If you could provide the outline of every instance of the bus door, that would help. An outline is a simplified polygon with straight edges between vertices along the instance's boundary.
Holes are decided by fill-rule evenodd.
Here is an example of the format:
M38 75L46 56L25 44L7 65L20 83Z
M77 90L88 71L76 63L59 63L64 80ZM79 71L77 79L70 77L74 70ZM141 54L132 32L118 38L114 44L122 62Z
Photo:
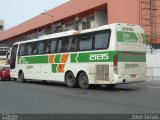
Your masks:
M12 48L10 60L10 69L15 69L16 65L16 59L17 53L18 45L14 45Z

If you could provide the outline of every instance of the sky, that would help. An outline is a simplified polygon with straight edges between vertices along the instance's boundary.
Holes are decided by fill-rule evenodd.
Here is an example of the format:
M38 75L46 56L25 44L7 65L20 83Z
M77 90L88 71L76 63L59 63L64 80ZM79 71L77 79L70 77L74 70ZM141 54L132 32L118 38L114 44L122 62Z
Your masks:
M4 20L5 27L5 31L6 30L13 27L30 19L34 17L47 10L49 10L54 8L70 0L1 0L0 5L0 20Z

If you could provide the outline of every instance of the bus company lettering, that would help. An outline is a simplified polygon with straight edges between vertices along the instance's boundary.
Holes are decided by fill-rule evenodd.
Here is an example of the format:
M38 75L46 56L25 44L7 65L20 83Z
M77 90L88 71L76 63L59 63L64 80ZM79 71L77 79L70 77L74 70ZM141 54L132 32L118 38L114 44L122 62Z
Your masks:
M133 28L122 27L122 30L125 31L132 31L133 33Z
M139 66L139 64L125 64L125 69L134 68L138 68Z
M136 43L137 41L137 40L132 38L131 35L127 34L128 33L123 33L123 42L130 43Z
M100 60L108 60L109 58L109 57L108 53L103 53L105 54L90 54L90 59L91 61Z
M19 58L19 64L28 64L28 60L27 62L26 59L22 57L23 58Z

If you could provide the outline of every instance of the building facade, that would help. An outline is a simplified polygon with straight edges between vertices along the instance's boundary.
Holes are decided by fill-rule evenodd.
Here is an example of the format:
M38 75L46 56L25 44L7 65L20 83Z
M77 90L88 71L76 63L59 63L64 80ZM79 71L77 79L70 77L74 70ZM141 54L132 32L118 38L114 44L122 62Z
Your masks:
M29 40L40 36L58 32L65 31L73 29L80 30L97 27L105 24L118 23L126 23L137 24L143 26L146 32L147 40L152 46L153 47L157 48L157 47L160 43L160 36L159 38L160 30L160 17L159 19L160 13L160 9L158 5L160 5L160 0L119 0L121 1L113 0L77 0L69 0L71 1L65 3L58 7L52 9L29 20L25 21L25 22L14 27L0 34L0 44L1 46L6 45L11 46L14 42L19 41Z
M80 30L96 27L106 24L117 23L128 23L142 25L146 31L147 41L153 43L152 46L154 46L154 44L160 43L159 36L159 28L157 25L160 20L159 19L160 13L158 4L160 4L160 0L123 0L119 1L115 0L87 0L89 1L81 0L70 0L70 1L60 6L38 16L31 19L0 34L0 43L11 45L16 41L20 41L32 39L43 35L59 32L73 29ZM151 34L154 34L154 37L151 38Z

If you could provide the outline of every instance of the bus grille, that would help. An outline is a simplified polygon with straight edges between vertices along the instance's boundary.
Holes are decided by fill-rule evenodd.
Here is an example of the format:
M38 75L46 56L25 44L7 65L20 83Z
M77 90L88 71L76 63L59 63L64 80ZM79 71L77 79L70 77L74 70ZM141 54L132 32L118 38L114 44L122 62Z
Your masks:
M96 80L104 80L108 81L109 79L109 65L96 65L96 77L95 75Z

